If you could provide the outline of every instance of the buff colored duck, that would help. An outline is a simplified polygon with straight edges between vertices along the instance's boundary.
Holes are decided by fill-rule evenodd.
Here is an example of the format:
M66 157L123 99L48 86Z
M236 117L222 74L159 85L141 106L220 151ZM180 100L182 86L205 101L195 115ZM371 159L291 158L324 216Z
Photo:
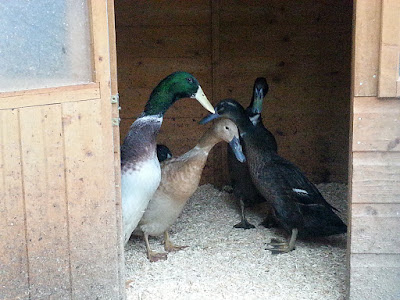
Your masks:
M164 248L167 252L176 251L186 247L187 246L177 246L172 243L169 237L168 230L176 221L183 209L187 201L197 189L200 181L202 172L207 160L208 155L211 149L218 143L222 141L228 142L232 149L238 160L243 162L245 160L239 140L239 134L236 125L231 121L227 119L222 119L217 122L209 129L203 135L196 146L181 156L168 159L161 163L161 183L150 201L139 223L135 233L143 232L146 245L148 259L152 262L167 259L167 253L157 253L151 250L148 238L150 236L158 236L164 233Z

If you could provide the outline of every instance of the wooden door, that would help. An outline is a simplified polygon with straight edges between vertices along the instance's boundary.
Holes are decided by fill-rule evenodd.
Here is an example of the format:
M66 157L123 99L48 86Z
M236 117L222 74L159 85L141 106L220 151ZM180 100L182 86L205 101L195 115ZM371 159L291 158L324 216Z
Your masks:
M118 118L118 104L112 104L112 94L116 93L115 44L113 10L113 0L97 1L71 0L58 4L48 5L44 11L35 6L25 13L23 23L34 22L39 16L40 22L46 22L52 18L62 28L63 40L46 50L41 49L49 45L44 42L37 45L40 49L34 59L41 55L37 70L27 69L28 77L12 65L0 74L0 79L9 80L10 85L22 81L13 91L0 92L0 299L124 299L123 279L123 248L120 236L121 226L119 187L119 137L118 127L113 127L113 118ZM29 26L30 35L49 37L50 44L60 36L52 31L54 25L50 24L44 31L38 26ZM30 36L17 35L20 40L27 41L28 47L15 57L10 53L11 61L19 59L29 51L34 51L34 42L29 42ZM62 62L52 62L53 55L59 55L57 51L68 58ZM55 71L48 76L43 70L51 63ZM12 7L2 3L0 9L9 14ZM58 69L60 65L68 67L66 74L60 75ZM86 41L80 34L85 28L88 32ZM63 11L58 14L51 13L58 9ZM80 76L89 69L88 76ZM86 19L77 20L79 14ZM86 61L81 55L88 53ZM22 5L18 13L24 13ZM59 23L59 18L66 19ZM87 44L82 51L82 44Z

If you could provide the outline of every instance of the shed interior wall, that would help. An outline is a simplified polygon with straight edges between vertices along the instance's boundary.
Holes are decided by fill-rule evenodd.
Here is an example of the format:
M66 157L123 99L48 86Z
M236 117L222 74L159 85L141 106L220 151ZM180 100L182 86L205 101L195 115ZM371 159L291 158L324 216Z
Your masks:
M327 1L226 1L174 1L124 1L115 2L117 41L119 88L121 109L121 143L127 133L129 127L142 111L150 93L160 80L170 73L180 69L190 72L198 78L207 96L213 104L227 97L235 98L246 107L249 103L255 78L261 76L266 77L271 88L264 102L263 118L265 124L276 137L281 155L298 165L313 182L347 182L348 170L348 156L352 26L352 1L331 0ZM185 99L174 104L166 114L158 141L167 145L175 155L183 154L195 145L205 129L196 123L207 113L198 103ZM213 149L203 174L202 183L210 183L220 186L228 183L225 153L226 145L220 144Z

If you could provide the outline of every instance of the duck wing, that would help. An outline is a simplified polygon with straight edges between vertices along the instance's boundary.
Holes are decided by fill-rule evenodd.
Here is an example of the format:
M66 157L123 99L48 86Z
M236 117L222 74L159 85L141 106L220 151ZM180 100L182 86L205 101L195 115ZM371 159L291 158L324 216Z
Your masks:
M334 212L335 208L327 202L313 183L309 181L307 177L302 173L298 167L286 160L276 155L274 158L276 168L281 175L283 180L283 187L285 191L296 204L298 206L303 218L303 227L299 232L299 236L327 236L335 234L345 233L347 231L347 227L339 217Z
M256 185L263 195L271 202L278 220L288 232L293 228L299 228L299 236L325 236L347 232L347 227L334 212L332 207L324 198L318 190L299 169L298 167L275 153L271 152L264 152L263 159L256 167L252 167L252 177L257 181Z
M300 205L305 206L322 206L331 208L337 210L327 202L319 191L313 183L303 174L299 168L292 163L281 157L276 154L273 158L273 164L276 171L282 179L282 188L285 188L287 193Z

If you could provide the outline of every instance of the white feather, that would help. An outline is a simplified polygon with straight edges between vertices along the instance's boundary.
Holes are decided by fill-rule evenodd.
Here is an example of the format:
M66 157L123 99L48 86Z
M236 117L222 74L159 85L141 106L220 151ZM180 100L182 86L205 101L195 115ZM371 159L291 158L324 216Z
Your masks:
M140 220L149 202L159 185L161 178L161 172L159 163L155 154L152 159L142 162L136 166L136 171L130 170L121 175L122 210L123 220L124 240L125 244L129 240L130 236Z
M308 195L308 192L306 190L294 188L292 189L295 193L303 195Z
M251 118L250 116L250 121L252 122L254 126L257 125L258 121L259 122L260 115L258 114L257 114L253 116Z

